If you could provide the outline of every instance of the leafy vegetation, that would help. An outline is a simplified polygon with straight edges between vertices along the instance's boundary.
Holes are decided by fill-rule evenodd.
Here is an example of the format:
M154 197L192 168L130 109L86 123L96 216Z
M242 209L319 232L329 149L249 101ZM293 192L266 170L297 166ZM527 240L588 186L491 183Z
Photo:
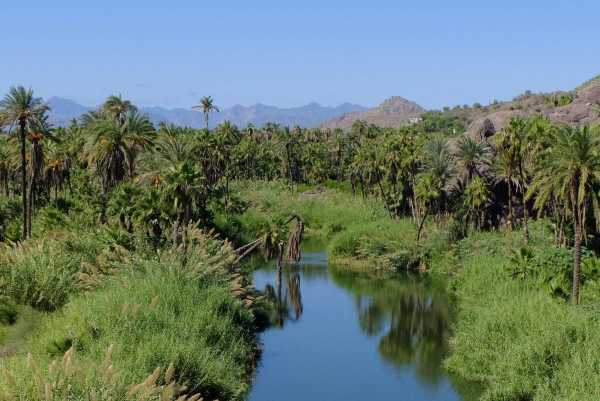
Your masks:
M0 103L0 124L6 131L0 138L0 288L2 320L8 330L20 320L19 310L44 312L40 324L6 362L11 372L0 386L8 398L45 399L41 389L75 399L102 394L107 399L132 399L144 387L152 397L174 398L182 385L211 399L243 399L255 355L255 315L260 304L239 267L242 257L260 247L268 257L282 256L287 238L289 259L297 259L302 234L327 238L331 259L357 269L414 270L449 274L461 309L448 368L490 385L485 397L491 400L512 399L591 399L598 387L593 378L598 338L594 311L598 288L597 234L600 223L600 134L597 128L559 125L539 116L513 119L498 134L486 123L477 137L461 135L468 122L460 110L424 113L422 120L404 127L383 129L358 120L347 133L341 130L290 128L271 124L240 129L227 121L211 131L161 124L156 128L130 101L111 95L102 106L62 129L48 125L45 104L30 91L17 86ZM208 96L195 108L203 113L207 126L210 113L218 109ZM121 371L107 376L106 357ZM242 246L235 251L228 240ZM581 368L585 375L571 374Z
M548 228L536 223L533 227L531 242L528 248L519 248L520 238L514 233L501 236L494 233L480 233L460 242L457 248L439 261L447 260L447 269L456 270L459 265L460 272L454 276L453 285L460 300L460 309L454 336L451 342L452 353L446 365L449 369L459 374L485 383L487 388L483 400L549 399L556 400L592 400L598 397L598 372L592 360L598 360L597 336L598 324L596 307L592 307L598 300L598 286L597 259L591 255L586 256L584 264L585 285L582 300L589 307L573 309L566 301L570 292L569 267L573 256L564 250L553 248Z

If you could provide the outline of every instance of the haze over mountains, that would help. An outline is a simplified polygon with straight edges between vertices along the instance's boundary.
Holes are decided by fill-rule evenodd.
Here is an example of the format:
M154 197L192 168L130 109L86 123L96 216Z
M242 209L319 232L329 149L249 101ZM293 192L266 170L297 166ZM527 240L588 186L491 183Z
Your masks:
M250 106L237 105L211 114L209 120L211 128L228 119L239 127L245 127L250 123L259 127L268 122L272 122L291 127L297 125L304 127L316 127L328 120L349 113L364 111L368 109L356 104L345 103L335 107L322 106L317 103L310 103L304 106L289 108L282 108L261 104ZM149 116L153 123L167 122L182 126L197 128L204 127L204 122L202 113L182 108L169 109L160 107L141 107L141 111ZM55 125L60 126L68 125L71 120L80 116L84 113L93 110L93 107L87 107L67 99L52 96L47 102L51 108L50 117L50 122Z
M237 105L211 114L209 120L211 129L227 119L239 127L246 127L249 123L261 128L267 121L290 127L297 125L308 128L312 127L349 129L356 120L363 120L381 127L398 127L416 121L426 110L416 103L398 96L389 98L376 107L368 109L363 106L347 103L334 107L321 106L317 103L311 103L301 107L283 108L261 104L246 106ZM447 108L445 112L462 118L468 125L467 134L478 135L483 126L493 126L495 131L502 129L506 122L512 117L536 114L543 115L556 122L579 125L598 122L600 118L600 76L588 81L571 91L533 94L528 92L508 101L494 103L486 106L478 105ZM183 108L169 109L158 107L145 107L140 110L149 116L153 123L166 122L196 128L205 127L202 113ZM57 126L67 125L72 120L93 109L64 98L54 97L47 101L51 108L50 117L51 123Z

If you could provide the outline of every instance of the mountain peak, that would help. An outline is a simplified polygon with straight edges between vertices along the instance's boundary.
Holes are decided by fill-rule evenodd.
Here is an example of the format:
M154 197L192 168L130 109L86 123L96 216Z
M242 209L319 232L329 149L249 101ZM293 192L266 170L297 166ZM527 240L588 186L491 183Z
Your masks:
M426 111L425 109L416 103L400 96L394 96L385 100L378 106L362 112L352 112L346 113L341 116L328 121L321 127L334 129L338 128L345 129L349 129L356 120L363 120L382 127L397 127L409 123L412 118L417 117Z
M426 110L414 102L406 99L400 96L394 96L387 99L377 107L387 113L422 113Z

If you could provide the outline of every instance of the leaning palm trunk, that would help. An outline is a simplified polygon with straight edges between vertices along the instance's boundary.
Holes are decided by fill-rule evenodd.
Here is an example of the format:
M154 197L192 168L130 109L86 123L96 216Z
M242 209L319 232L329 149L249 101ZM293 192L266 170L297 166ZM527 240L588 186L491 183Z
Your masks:
M418 230L416 240L417 244L420 241L421 235L424 225L425 221L428 216L428 212L429 212L428 208L426 208L425 212L422 217L420 223L418 227Z
M390 218L393 218L392 212L391 212L387 194L385 192L380 179L379 178L378 176L378 180L377 180L381 195L383 199L385 208Z

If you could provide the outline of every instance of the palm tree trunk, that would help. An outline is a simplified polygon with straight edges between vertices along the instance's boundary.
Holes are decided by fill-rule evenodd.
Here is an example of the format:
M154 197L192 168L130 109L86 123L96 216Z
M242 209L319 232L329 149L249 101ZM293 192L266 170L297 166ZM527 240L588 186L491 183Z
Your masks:
M101 206L100 223L103 224L107 224L107 211L106 213L108 198L107 190L103 184L103 187L101 195Z
M427 217L428 216L429 208L426 208L425 213L424 213L419 225L416 239L417 243L419 242L424 224Z
M523 215L524 243L528 245L529 239L528 215L527 205L525 196L525 175L523 170L522 161L519 165L519 172L521 184L521 201L523 209Z
M26 123L25 119L19 119L20 131L20 148L21 158L22 192L23 223L23 239L28 239L28 232L27 195L27 185L26 162L25 139L25 127Z
M390 209L388 198L385 192L381 183L381 180L378 179L378 185L380 189L381 195L384 201L384 204L390 218L393 218L392 213Z
M34 205L35 183L35 177L31 177L31 179L29 185L29 194L27 212L27 226L28 234L31 235L32 227L32 218Z
M575 229L574 252L573 270L572 291L572 298L571 300L573 305L578 305L579 303L580 284L581 268L581 256L582 228L580 219L576 216L575 223Z
M528 217L529 219L528 212L527 203L525 197L525 193L523 189L522 194L523 218L523 225L524 233L523 231L524 239L524 244L528 244L529 240L529 236Z
M508 220L509 230L512 231L513 229L513 215L512 196L512 192L511 177L508 177Z

